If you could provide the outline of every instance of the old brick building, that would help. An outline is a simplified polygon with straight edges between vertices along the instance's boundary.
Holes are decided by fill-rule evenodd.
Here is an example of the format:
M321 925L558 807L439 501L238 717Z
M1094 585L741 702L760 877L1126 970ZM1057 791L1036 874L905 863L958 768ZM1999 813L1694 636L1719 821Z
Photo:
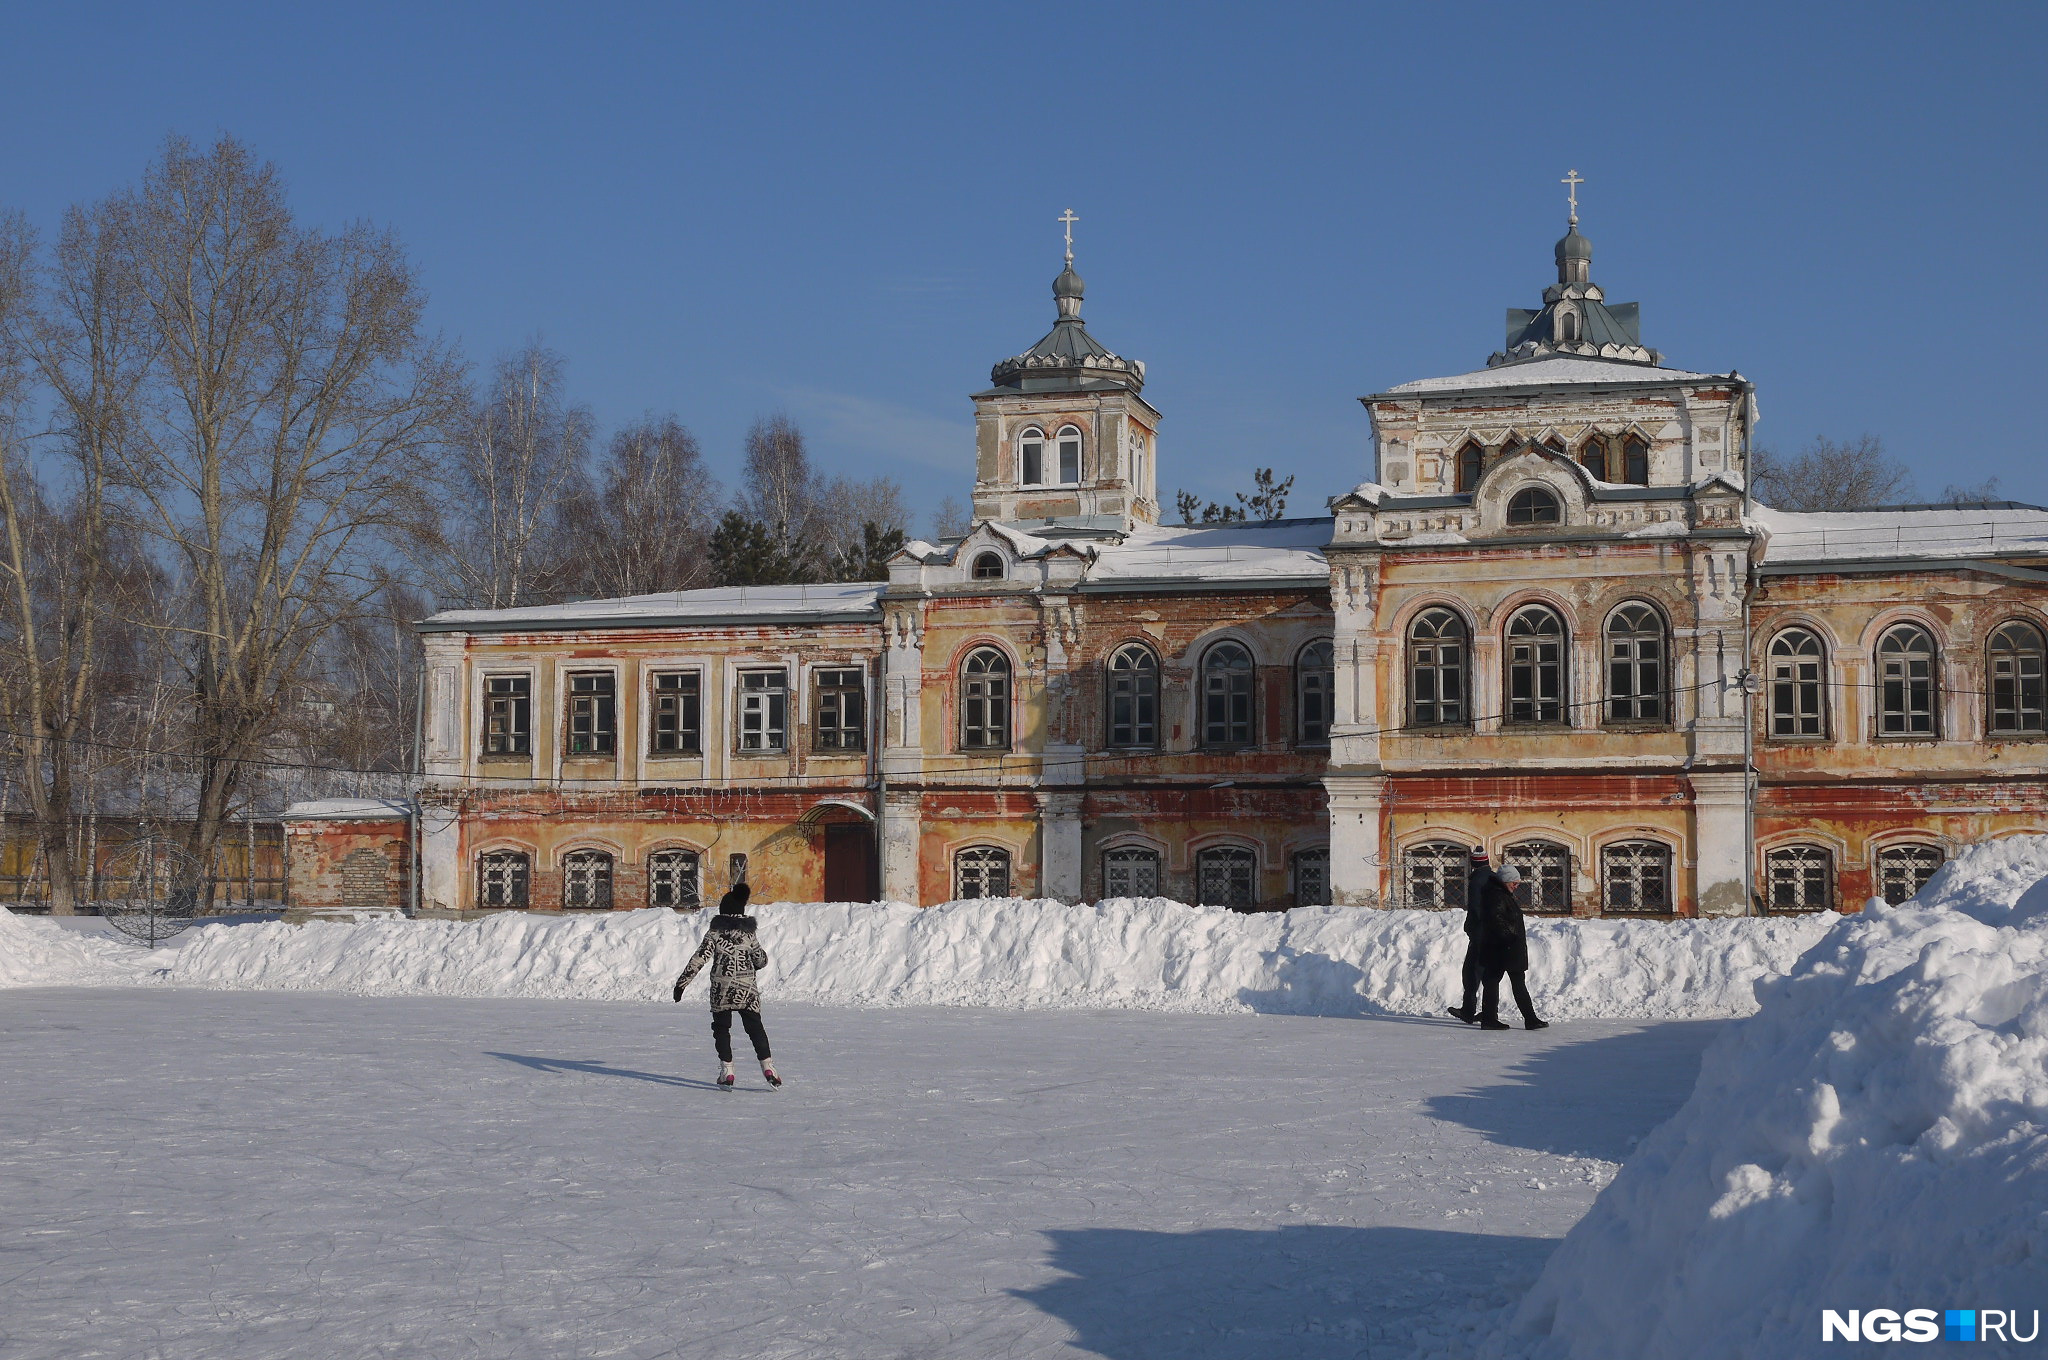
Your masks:
M1483 369L1397 385L1368 397L1378 479L1334 495L1323 517L1175 529L1158 524L1159 412L1144 398L1145 367L1102 346L1085 328L1072 260L1056 282L1054 329L976 394L975 525L961 540L906 547L885 584L711 590L536 608L442 613L427 621L428 755L418 828L423 903L450 908L695 906L744 873L767 899L1170 896L1249 908L1315 903L1437 905L1456 891L1471 844L1523 865L1545 909L1657 915L1838 908L1911 890L1962 839L2047 828L2043 668L2048 614L2048 511L2007 504L1797 516L1757 506L1745 491L1756 398L1742 375L1673 369L1642 343L1636 306L1607 303L1574 218L1540 309L1509 312L1507 342Z

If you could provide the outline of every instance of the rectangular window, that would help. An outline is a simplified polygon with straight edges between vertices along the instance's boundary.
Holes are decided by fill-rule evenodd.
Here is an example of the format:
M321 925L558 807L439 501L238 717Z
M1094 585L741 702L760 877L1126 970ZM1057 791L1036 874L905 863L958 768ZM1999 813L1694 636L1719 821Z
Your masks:
M743 671L739 677L739 748L741 752L780 753L787 747L786 715L787 699L786 672L778 670Z
M1020 482L1026 485L1037 485L1043 482L1043 443L1036 439L1023 442L1021 446L1021 458L1022 464Z
M821 752L838 751L858 752L865 749L864 675L861 669L820 669L814 673L815 705L813 749Z
M616 749L616 679L610 671L573 673L569 677L567 755L572 756L612 756Z
M531 683L529 675L491 675L485 678L485 699L483 755L531 755L530 725Z
M700 676L694 672L665 672L655 674L652 678L650 755L697 754L701 752L701 711Z
M1819 655L1775 656L1771 662L1770 703L1771 734L1776 737L1809 738L1824 736L1825 728L1824 696L1822 678L1822 659Z

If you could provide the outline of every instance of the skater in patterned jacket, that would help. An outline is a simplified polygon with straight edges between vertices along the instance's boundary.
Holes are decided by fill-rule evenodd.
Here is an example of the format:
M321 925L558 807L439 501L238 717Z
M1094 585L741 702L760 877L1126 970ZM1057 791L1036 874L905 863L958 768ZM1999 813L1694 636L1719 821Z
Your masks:
M730 1088L735 1084L731 1038L732 1017L737 1012L760 1062L763 1076L774 1087L783 1084L772 1063L768 1037L760 1015L760 994L755 973L767 964L767 955L756 939L756 920L745 914L751 887L743 881L724 894L708 933L674 984L673 999L679 1003L687 986L706 963L710 964L710 1003L715 1047L720 1063L719 1086Z

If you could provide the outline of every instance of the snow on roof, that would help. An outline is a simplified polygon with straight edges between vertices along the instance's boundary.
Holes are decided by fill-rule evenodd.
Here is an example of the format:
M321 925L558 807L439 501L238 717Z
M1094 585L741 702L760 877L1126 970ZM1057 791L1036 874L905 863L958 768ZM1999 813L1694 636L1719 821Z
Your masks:
M339 798L297 802L288 806L282 815L282 820L352 820L401 819L410 815L410 805L400 801L371 798Z
M1417 380L1398 385L1376 395L1391 396L1529 386L1653 383L1731 380L1734 374L1709 374L1635 363L1572 357L1555 357L1521 363L1508 364L1455 375Z
M1136 526L1122 542L1097 544L1098 556L1082 579L1098 583L1170 580L1259 582L1312 578L1327 580L1329 567L1321 550L1331 539L1334 520L1328 516L1275 521L1189 526Z
M567 626L628 626L651 621L682 622L741 618L836 619L874 613L882 583L840 583L828 584L711 588L512 609L442 611L425 620L424 627L438 631L478 626L490 629L539 628Z
M1771 533L1764 561L1770 564L1856 559L1965 558L2048 553L2048 509L2006 502L2002 507L1981 506L1892 508L1858 512L1788 512L1756 504L1749 517Z

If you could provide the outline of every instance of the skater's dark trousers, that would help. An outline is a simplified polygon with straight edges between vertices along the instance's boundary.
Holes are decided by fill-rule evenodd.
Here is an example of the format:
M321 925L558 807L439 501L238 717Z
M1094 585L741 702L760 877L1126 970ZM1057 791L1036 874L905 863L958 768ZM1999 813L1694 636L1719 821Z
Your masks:
M1510 969L1496 965L1485 968L1481 1021L1498 1021L1497 1012L1500 980L1504 974L1510 981L1512 994L1526 1024L1535 1022L1537 1018L1525 981L1525 969Z
M712 1012L712 1030L717 1056L721 1062L732 1062L731 1028L733 1016L738 1015L753 1046L757 1059L765 1061L771 1057L769 1039L759 1011L748 1009L744 1010L718 1010Z
M1462 995L1459 1009L1470 1016L1474 1011L1480 990L1482 978L1482 947L1477 937L1468 937L1468 944L1461 970Z

